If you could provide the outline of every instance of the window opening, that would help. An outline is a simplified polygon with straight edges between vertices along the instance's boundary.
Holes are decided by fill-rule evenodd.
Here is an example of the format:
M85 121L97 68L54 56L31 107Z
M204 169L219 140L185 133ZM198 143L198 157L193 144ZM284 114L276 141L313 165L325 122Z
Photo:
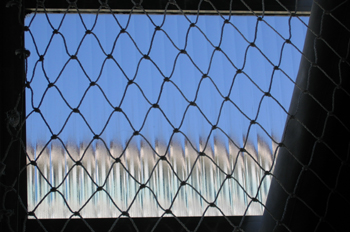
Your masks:
M50 14L37 14L27 16L26 48L32 53L27 60L26 118L28 165L28 209L39 218L66 218L79 215L85 218L130 216L135 217L184 216L262 215L270 182L270 175L281 138L301 55L308 17L236 16L227 17L196 15L138 15Z

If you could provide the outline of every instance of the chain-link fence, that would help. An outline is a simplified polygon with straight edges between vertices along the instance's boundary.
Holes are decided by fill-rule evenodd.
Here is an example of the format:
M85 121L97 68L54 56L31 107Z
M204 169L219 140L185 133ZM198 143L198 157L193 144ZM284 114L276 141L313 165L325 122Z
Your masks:
M19 20L18 30L19 36L15 53L24 64L17 61L18 77L7 84L16 88L6 107L5 143L1 157L1 228L11 231L79 231L83 230L100 231L161 231L165 229L182 231L343 231L348 213L339 213L338 204L349 206L347 189L349 132L346 105L349 98L347 74L348 70L349 21L344 13L349 5L347 1L329 3L322 1L314 1L310 20L305 17L311 9L311 2L251 1L212 2L208 1L188 2L165 1L161 3L128 2L121 7L108 2L84 3L77 1L58 3L42 1L11 1L6 5L13 8ZM268 15L285 15L276 18Z

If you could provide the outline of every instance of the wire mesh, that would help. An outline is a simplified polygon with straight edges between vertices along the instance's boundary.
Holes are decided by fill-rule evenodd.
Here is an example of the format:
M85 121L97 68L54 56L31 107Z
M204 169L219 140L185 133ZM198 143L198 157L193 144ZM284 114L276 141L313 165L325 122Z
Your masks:
M292 32L295 21L307 30L306 20L285 8L289 15L282 32L274 27L264 13L258 14L242 1L252 15L251 37L247 36L230 10L228 15L222 15L213 2L199 1L197 15L187 15L175 1L168 1L159 22L138 3L134 2L129 14L122 16L115 13L106 2L101 2L90 25L84 14L80 13L77 2L67 1L67 9L60 15L52 16L46 12L45 1L37 1L37 9L22 30L34 46L34 50L17 50L17 54L25 56L26 79L23 84L27 100L25 120L21 120L21 113L17 107L7 113L7 130L14 141L20 140L21 149L25 152L27 165L22 168L18 176L27 176L27 190L28 204L19 196L19 208L44 231L48 230L41 222L43 218L66 218L61 231L65 231L68 224L81 219L87 228L94 231L86 219L93 217L114 217L109 231L115 230L121 218L129 218L136 231L144 231L132 221L138 217L159 217L150 230L155 231L164 217L174 217L185 231L192 230L179 218L185 216L221 216L230 224L226 231L241 231L245 216L266 213L275 223L271 231L295 231L294 227L286 222L291 202L300 203L315 216L317 222L311 231L320 231L324 225L335 232L339 227L331 223L329 217L332 199L337 196L349 205L346 195L337 190L348 167L348 152L328 144L326 132L332 119L343 128L344 142L347 148L349 134L346 119L336 116L338 107L334 102L338 95L347 99L350 95L344 86L343 70L348 68L348 48L342 55L330 46L322 33L309 28L316 40L326 44L339 60L338 72L334 74L319 64L317 49L313 49L315 60L311 59L301 48ZM262 119L271 108L288 118L285 133L296 123L317 140L312 147L309 158L300 158L289 141L275 134L270 124ZM288 112L289 102L279 98L277 81L283 78L296 89L294 95L301 101L303 95L310 97L328 115L320 119L324 124L318 131L307 125L300 114L307 105L292 105ZM310 78L314 68L318 69L333 86L328 98L322 103L322 91L314 92L315 87L295 80L297 73L288 73L290 49L308 61ZM288 153L302 168L294 170L298 177L291 191L279 174L273 174L279 150ZM315 205L304 199L302 179L306 172L311 172L315 181L324 189L325 203ZM265 203L271 179L287 194L281 218ZM166 27L170 17L166 10L174 8L187 24L182 37L184 43L180 47ZM319 172L319 167L313 165L318 149L327 149L335 158L326 158L332 163L340 169L331 178ZM216 25L220 34L204 30L201 21L200 9L202 4L209 4L220 20ZM231 58L225 46L224 35L226 30L233 30L242 39L242 48L237 60ZM263 30L269 30L279 38L278 60L272 59L268 45L261 44L260 38L265 35ZM148 20L153 28L137 28L145 31L139 39L146 40L146 30L150 31L149 43L144 46L132 32L131 20ZM116 24L106 30L112 35L110 42L98 35L98 23L106 23L102 10ZM325 22L325 15L332 17L347 34L350 30L332 14L342 7L342 2L330 11L316 2L322 13L320 25ZM8 192L19 194L16 178L11 186L0 185L5 191L2 201L6 201ZM160 59L159 35L164 37L171 48ZM33 25L39 20L44 21L51 32L47 37ZM208 46L204 52L199 41L189 43L194 30ZM74 31L64 32L64 27L71 20L77 20L80 26ZM12 142L1 160L1 174L3 178ZM10 221L12 211L2 204L1 219ZM220 61L224 63L226 77L222 78L214 71ZM244 215L239 224L231 222L228 215ZM128 56L133 53L131 60L124 58L120 51L123 46L128 47ZM267 83L260 83L258 77L263 72L270 74ZM234 138L231 131L240 127L241 138ZM241 118L236 124L229 120L222 123L224 117ZM250 85L248 93L239 92L239 88ZM27 139L18 137L27 128ZM212 89L210 95L203 90L205 85ZM251 94L255 96L253 103L246 101ZM69 34L81 34L79 41ZM255 73L247 68L256 64ZM103 56L102 60L95 62L94 57ZM202 220L193 229L198 232ZM266 64L259 67L257 59ZM92 53L91 44L98 48ZM216 43L211 38L216 35L218 39ZM104 76L118 76L115 80ZM51 67L50 59L57 61ZM68 14L75 11L74 19ZM9 224L9 230L17 230ZM229 7L235 8L232 0ZM45 12L41 16L36 11Z
M202 20L196 16L186 16L182 22L178 16L161 16L121 15L115 20L112 15L81 15L83 20L74 25L75 15L34 15L27 19L30 35L26 42L27 48L32 47L39 52L32 60L28 57L30 84L27 99L27 141L28 155L40 165L40 175L34 167L29 171L28 183L34 183L28 187L34 193L41 189L42 193L29 196L30 209L34 209L52 185L58 188L69 205L77 209L95 195L96 188L103 185L109 196L104 199L97 195L91 199L95 204L87 204L82 211L84 217L95 217L99 211L99 217L115 217L119 213L113 209L118 206L126 210L139 187L144 184L152 191L150 195L137 194L137 205L148 210L132 207L128 212L133 216L160 216L163 211L157 204L168 207L174 200L173 212L178 216L201 216L209 202L217 201L225 215L244 215L249 201L246 195L258 197L264 204L270 180L264 181L263 172L271 169L273 157L280 139L281 129L285 120L287 104L282 102L291 94L293 83L291 75L274 74L278 68L267 62L263 63L264 57L258 52L251 52L246 37L239 30L236 34L215 25L224 22L222 18L212 16ZM59 30L63 37L72 36L72 28L86 35L91 34L92 40L85 36L74 41L76 46L72 46L72 40L64 39L65 44L51 36L52 30L50 25L45 39L44 22L49 19L51 24L62 25ZM49 199L42 201L36 217L67 217L69 213L67 208L52 207L59 215L41 209L65 204L59 200ZM267 54L268 46L263 47L263 33L258 33L256 43L261 45L265 56L280 62L279 67L286 67L289 60L279 57L280 53L276 48L275 54ZM219 43L222 51L230 52L230 39L244 46L236 56L218 53L213 43ZM254 29L256 18L239 17L234 21L245 23ZM246 214L262 214L262 206L252 204ZM107 23L116 30L105 35L95 28L102 28ZM260 70L266 69L266 74L260 74L251 69L252 64L260 64ZM66 52L77 48L76 64ZM235 172L234 183L223 184L225 178ZM263 129L251 127L249 122L255 118ZM52 59L59 68L47 70ZM149 20L163 22L160 27L146 22ZM83 25L95 25L86 34ZM273 101L264 100L267 92L271 93ZM259 111L259 104L274 114ZM277 38L278 47L283 46L284 39ZM288 25L290 18L284 18L284 23L276 26ZM150 59L144 59L144 50L148 50ZM81 161L83 171L73 165ZM210 211L206 215L216 216L220 212ZM144 206L141 202L152 202L156 205ZM166 163L158 161L165 155L168 159ZM98 208L97 203L106 208L102 213ZM40 109L39 116L35 116L35 107ZM192 201L191 206L183 208L187 201ZM73 115L74 110L81 114L81 118ZM293 54L290 49L284 48L286 54ZM261 190L257 189L258 181L262 181ZM205 27L210 22L216 29ZM120 30L120 22L128 26ZM213 42L213 35L220 35L217 40ZM42 74L39 68L38 59L42 64ZM35 34L35 28L40 28L40 34ZM207 41L207 51L201 52ZM102 43L100 37L110 43ZM100 49L88 49L99 45ZM248 55L257 58L247 60ZM284 115L281 119L273 115ZM238 137L244 135L242 140L233 137ZM93 59L92 54L101 59ZM237 63L241 68L237 73ZM269 116L276 121L267 120ZM76 188L77 184L85 188ZM230 28L235 28L226 21ZM301 44L302 39L295 39ZM178 49L185 46L186 50ZM71 77L77 71L78 75ZM272 78L278 79L272 83Z

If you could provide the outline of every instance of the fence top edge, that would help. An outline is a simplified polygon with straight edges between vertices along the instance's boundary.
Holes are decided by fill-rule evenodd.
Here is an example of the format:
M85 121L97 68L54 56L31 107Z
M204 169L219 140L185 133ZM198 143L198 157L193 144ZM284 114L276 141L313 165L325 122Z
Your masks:
M296 12L292 11L291 12L285 11L254 11L234 10L236 11L220 10L216 11L212 10L199 10L201 11L193 10L181 10L183 11L175 10L167 10L166 13L169 14L179 15L183 14L196 15L198 14L203 15L219 15L217 14L226 15L257 15L280 16L289 16L293 13L293 16L310 16L311 11L300 11ZM142 14L146 13L151 14L163 14L166 12L163 10L154 9L150 10L146 9L142 10L134 9L135 10L127 9L79 9L79 11L76 9L51 8L50 8L27 8L27 13L35 13L33 12L40 13L66 13L64 12L75 14L73 13L90 14L97 14L95 13L104 14L108 14L112 13L119 14Z

